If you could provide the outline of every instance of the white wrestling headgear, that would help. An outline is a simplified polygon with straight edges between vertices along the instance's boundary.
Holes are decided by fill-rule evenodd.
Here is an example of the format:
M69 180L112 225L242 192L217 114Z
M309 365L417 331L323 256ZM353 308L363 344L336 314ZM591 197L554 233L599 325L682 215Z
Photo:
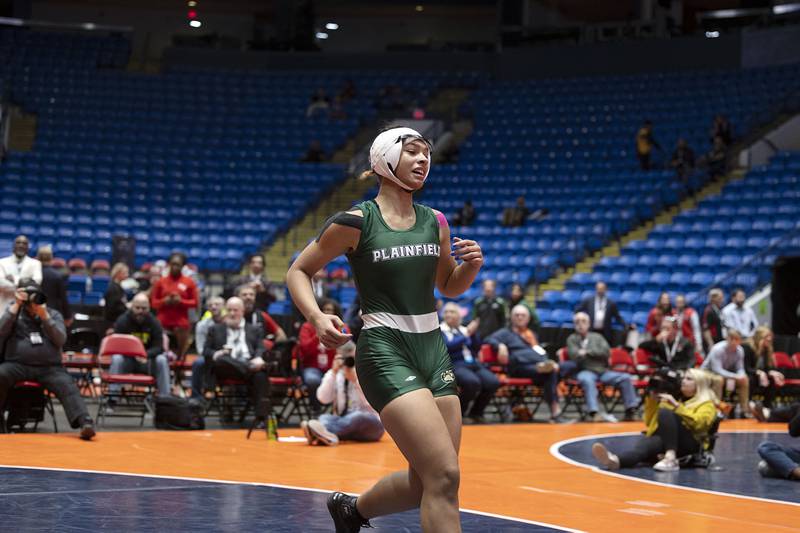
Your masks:
M396 175L395 170L399 162L404 143L409 140L419 139L425 142L429 146L429 151L433 151L431 143L415 130L407 127L399 127L390 129L379 134L372 143L370 150L370 163L372 170L380 176L390 179L399 185L405 190L406 186L402 183ZM427 170L429 173L430 167L430 163ZM424 178L427 179L427 172Z

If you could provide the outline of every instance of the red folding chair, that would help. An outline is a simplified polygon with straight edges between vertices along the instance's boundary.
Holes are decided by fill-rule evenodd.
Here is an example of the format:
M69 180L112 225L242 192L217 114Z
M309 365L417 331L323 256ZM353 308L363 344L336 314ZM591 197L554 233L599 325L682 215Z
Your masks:
M509 377L507 366L499 363L497 353L489 344L483 344L479 353L479 360L486 365L497 377L500 383L500 387L491 400L490 405L503 421L510 421L511 415L517 408L525 408L532 419L544 401L543 389L535 384L531 378Z
M609 365L611 370L630 374L633 386L639 396L643 397L650 378L641 377L638 372L634 358L625 348L613 348L610 350ZM609 413L618 405L621 400L621 396L616 388L612 386L604 386L603 400Z
M101 393L97 416L98 424L103 424L106 416L112 416L109 410L109 401L113 401L116 405L114 409L113 416L128 417L140 417L142 426L148 412L152 413L152 394L156 384L155 377L145 374L114 374L104 371L102 364L103 360L109 360L114 354L132 358L147 359L147 353L140 339L132 335L118 334L113 334L104 338L101 343L98 355L98 365L100 370L101 384ZM119 391L113 391L109 388L111 384L120 386Z
M28 423L34 423L33 430L37 431L38 423L44 420L45 413L49 414L53 422L54 433L59 433L51 395L42 384L36 381L18 381L10 392L4 407L8 414L5 420L5 427L9 430L13 427L18 427L23 431ZM19 410L14 409L19 404ZM4 412L0 416L6 416Z

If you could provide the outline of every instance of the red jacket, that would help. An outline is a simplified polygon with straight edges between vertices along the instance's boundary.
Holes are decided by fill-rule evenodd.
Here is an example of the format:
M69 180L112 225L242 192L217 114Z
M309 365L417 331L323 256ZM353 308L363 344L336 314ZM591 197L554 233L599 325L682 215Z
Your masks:
M647 323L645 329L652 337L656 337L660 332L661 324L664 318L664 314L662 310L656 306L650 312L648 316ZM675 312L673 308L670 312L670 316L675 316Z
M189 309L194 308L198 305L198 290L192 278L180 275L177 279L169 275L159 279L151 289L151 307L157 311L157 318L164 328L189 328ZM165 301L166 297L177 293L180 297L180 303L168 305Z
M331 367L336 353L336 349L326 349L320 351L319 346L320 342L315 329L308 321L302 324L299 332L297 348L300 361L303 368L317 368L324 373ZM345 325L345 333L349 331Z

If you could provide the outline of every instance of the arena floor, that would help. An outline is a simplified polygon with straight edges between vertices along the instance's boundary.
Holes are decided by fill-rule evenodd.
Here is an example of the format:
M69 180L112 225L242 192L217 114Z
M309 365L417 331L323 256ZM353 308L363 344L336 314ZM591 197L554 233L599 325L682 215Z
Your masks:
M344 444L334 448L307 446L298 429L282 429L280 442L267 441L263 431L247 441L243 430L216 430L193 432L123 431L101 432L91 444L79 440L74 432L54 434L40 432L0 436L0 523L17 531L332 531L324 503L327 492L336 489L357 493L368 488L379 476L404 467L403 459L388 437L374 444ZM591 466L589 448L598 439L623 447L641 430L641 424L577 424L562 426L537 423L464 427L461 502L463 531L619 531L622 527L634 531L797 531L800 527L800 485L786 481L761 479L755 471L755 446L766 438L789 442L784 425L760 425L750 420L725 422L716 448L721 471L686 470L673 474L654 474L650 468L633 469L623 474L604 473ZM411 512L372 521L378 531L419 531L417 514Z

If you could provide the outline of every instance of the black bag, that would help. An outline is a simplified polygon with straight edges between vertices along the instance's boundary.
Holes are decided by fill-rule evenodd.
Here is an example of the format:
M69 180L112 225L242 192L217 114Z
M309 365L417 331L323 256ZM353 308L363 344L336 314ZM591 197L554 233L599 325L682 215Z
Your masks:
M170 396L171 397L157 397L154 421L156 429L175 430L200 430L205 429L205 424L203 416L205 410L201 401L187 400L182 398Z
M35 423L42 422L44 418L46 400L42 388L29 388L25 387L12 389L7 399L6 408L8 412L6 424L7 429L14 427L18 427L23 430L27 423Z

